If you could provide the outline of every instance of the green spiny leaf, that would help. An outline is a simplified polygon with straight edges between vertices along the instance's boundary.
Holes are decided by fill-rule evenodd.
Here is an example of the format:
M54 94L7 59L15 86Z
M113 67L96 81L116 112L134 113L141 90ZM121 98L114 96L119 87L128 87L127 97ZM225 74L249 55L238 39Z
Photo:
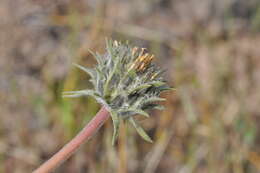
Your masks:
M85 67L82 66L77 64L72 64L74 65L85 72L91 76L91 78L96 78L96 72L92 69Z
M88 50L90 53L96 60L98 64L99 65L103 65L104 61L104 59L100 54L96 53L95 53L92 51L88 49Z
M152 86L159 87L165 85L165 82L159 81L151 81L153 82L149 82L149 84L154 85Z
M164 106L153 103L149 103L151 104L144 104L142 107L142 109L147 110L151 109L164 110Z
M135 87L131 89L128 93L130 94L136 91L148 88L152 85L148 84L142 84L140 85Z
M63 94L63 97L73 97L88 96L94 96L95 92L92 90L81 90L79 91L71 91L63 92L64 96Z
M144 99L144 104L152 102L163 101L167 100L166 99L155 96L151 97L150 97L146 99Z
M140 125L136 122L135 121L132 116L131 118L130 116L129 121L135 128L140 136L145 140L151 143L154 142L152 140L143 129Z
M113 44L112 40L110 40L106 39L106 46L107 52L108 52L111 59L110 58L110 62L114 59L113 52L114 52L113 49Z
M119 120L118 114L116 112L110 111L111 116L113 123L113 129L114 127L112 141L112 145L114 145L116 140L118 136L119 124L120 123Z
M166 85L161 85L163 86L159 86L157 89L161 92L172 90L177 90L174 88L170 87Z
M141 109L129 109L129 111L131 111L135 113L135 114L139 114L145 116L145 117L149 117L149 114Z
M125 115L123 114L127 114L125 118L128 118L129 116L137 114L142 115L146 117L149 117L149 114L141 109L137 109L131 108L133 109L129 108L131 109L125 109L119 110L119 114L120 112L124 117Z
M166 108L164 106L160 105L156 105L151 108L151 109L164 110Z

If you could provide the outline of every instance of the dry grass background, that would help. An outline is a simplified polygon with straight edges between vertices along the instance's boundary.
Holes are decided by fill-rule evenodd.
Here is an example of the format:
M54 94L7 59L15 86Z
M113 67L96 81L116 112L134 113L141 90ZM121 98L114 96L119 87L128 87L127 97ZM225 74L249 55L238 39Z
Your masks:
M258 0L186 0L153 0L149 1L83 0L76 1L68 0L0 0L0 173L28 173L53 154L81 129L95 114L100 107L92 98L70 99L61 98L62 91L91 87L87 76L71 66L72 61L89 67L96 62L88 52L88 49L103 52L105 37L121 40L129 40L133 44L147 48L156 55L158 64L167 69L166 77L170 84L176 87L178 91L164 94L166 110L153 112L153 117L141 122L154 140L153 144L145 143L130 126L122 126L118 143L115 147L111 146L112 123L108 121L95 137L55 172L69 173L79 172L97 173L102 172L137 173L141 172L148 173L188 173L192 172L203 173L253 173L260 172L260 138L259 134L260 112L260 4Z

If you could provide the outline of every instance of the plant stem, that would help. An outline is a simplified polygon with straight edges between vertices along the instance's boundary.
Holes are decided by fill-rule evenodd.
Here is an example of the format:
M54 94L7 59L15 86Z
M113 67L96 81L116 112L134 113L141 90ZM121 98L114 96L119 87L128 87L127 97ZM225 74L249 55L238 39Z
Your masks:
M95 132L100 128L109 117L110 115L109 113L104 106L103 106L93 119L79 132L77 136L76 136L59 151L57 153L44 163L37 169L32 173L48 173L53 170L58 166L72 155L80 146L82 144L87 141L90 137L92 137Z

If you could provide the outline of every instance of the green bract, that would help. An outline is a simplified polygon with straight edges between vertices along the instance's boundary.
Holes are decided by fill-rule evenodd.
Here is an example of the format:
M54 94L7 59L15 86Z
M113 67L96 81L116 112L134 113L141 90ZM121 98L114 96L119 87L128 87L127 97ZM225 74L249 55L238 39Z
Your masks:
M162 109L162 107L154 102L165 100L159 97L160 93L163 91L171 89L164 81L161 75L163 71L161 70L152 63L153 55L151 57L148 53L144 53L145 49L139 49L135 47L134 48L127 44L122 44L116 41L108 40L107 43L106 52L103 56L96 53L92 53L97 60L97 64L95 68L89 68L74 64L79 68L90 75L92 84L93 84L94 88L93 90L85 90L65 92L65 97L93 96L100 104L105 106L110 113L113 121L114 130L112 143L114 143L118 135L119 124L121 119L129 121L136 129L139 134L147 141L152 142L150 138L136 121L134 116L138 114L149 118L149 114L145 111L152 109Z

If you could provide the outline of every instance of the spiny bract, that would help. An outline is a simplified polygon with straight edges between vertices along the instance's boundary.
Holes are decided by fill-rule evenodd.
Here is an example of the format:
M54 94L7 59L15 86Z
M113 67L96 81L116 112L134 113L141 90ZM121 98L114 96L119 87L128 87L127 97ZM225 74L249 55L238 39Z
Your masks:
M92 53L96 59L98 63L95 68L92 69L75 64L79 68L89 74L94 88L93 90L85 90L65 92L65 97L93 96L100 104L105 106L110 113L113 121L114 130L112 143L114 143L118 135L118 131L120 119L129 121L136 129L139 134L147 141L152 142L150 138L138 124L134 118L134 116L138 114L149 117L148 113L145 111L152 109L162 109L163 107L153 102L162 101L165 99L159 97L160 93L163 91L171 89L164 81L161 75L164 72L161 70L152 63L154 56L146 53L144 48L139 49L136 47L132 47L128 44L123 44L117 41L107 40L106 48L106 52L103 56L96 53Z

